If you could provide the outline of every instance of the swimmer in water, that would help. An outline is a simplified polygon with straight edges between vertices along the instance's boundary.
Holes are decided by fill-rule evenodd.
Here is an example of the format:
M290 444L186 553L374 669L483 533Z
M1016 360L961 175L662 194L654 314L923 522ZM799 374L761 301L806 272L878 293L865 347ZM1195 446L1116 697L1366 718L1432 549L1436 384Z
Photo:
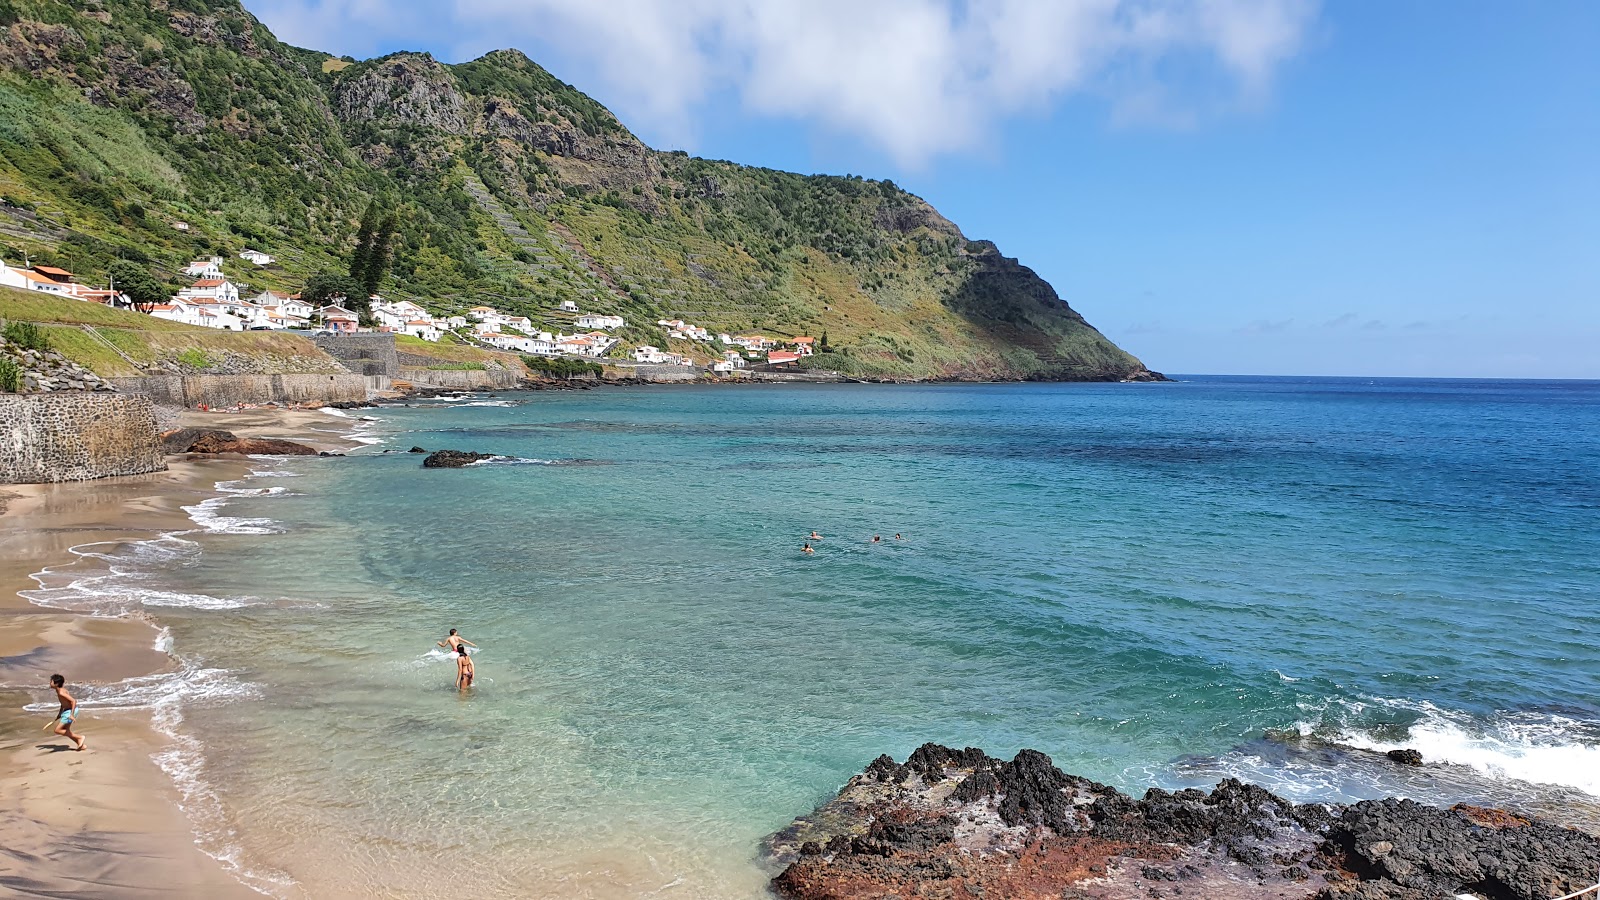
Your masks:
M823 539L823 536L818 533L817 531L813 530L809 536L809 540L815 541Z
M802 548L802 552L806 554L814 554L814 550L810 544L811 543L805 543Z
M882 538L878 535L874 535L871 540L871 543L880 543Z
M458 651L463 644L477 649L477 645L458 635L458 630L452 627L449 631L449 635L445 641L437 642L437 646L444 648L452 652Z
M901 533L896 533L893 538L897 541L903 540Z
M457 684L458 690L464 691L472 686L475 674L475 667L464 645L458 648L458 673Z

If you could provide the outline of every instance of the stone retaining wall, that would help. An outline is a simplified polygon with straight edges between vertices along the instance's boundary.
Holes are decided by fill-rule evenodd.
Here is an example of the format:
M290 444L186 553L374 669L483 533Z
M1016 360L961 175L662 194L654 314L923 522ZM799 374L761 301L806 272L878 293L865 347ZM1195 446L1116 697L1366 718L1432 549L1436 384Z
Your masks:
M465 390L504 390L519 387L523 380L521 374L508 369L469 370L431 369L416 367L402 367L400 378L418 385Z
M147 393L156 403L192 408L202 403L214 408L224 408L242 404L283 403L326 403L350 401L364 401L367 397L367 378L358 374L320 375L315 374L286 374L282 375L198 375L186 376L168 375L110 379L123 392Z
M339 360L356 375L399 377L400 362L397 355L395 335L391 333L365 333L337 335L315 335L311 338L320 349Z
M684 382L697 380L706 373L706 369L696 366L667 365L663 364L637 364L629 366L616 366L616 371L624 377L632 377L651 382Z
M83 480L160 471L166 468L159 442L153 404L148 396L104 393L56 392L45 394L0 394L0 483L33 483Z

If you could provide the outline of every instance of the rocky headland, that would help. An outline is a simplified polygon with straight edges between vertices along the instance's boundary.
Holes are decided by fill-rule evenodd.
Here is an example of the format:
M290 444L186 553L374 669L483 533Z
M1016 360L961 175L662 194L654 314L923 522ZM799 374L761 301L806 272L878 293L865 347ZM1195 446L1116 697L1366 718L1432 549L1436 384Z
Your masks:
M1149 790L1141 800L1060 770L1042 753L1025 749L1006 762L973 748L961 750L926 743L901 764L882 755L845 786L836 798L767 840L770 860L783 869L771 883L777 895L795 900L851 900L855 898L1018 898L1022 900L1118 900L1142 898L1373 900L1448 900L1460 896L1492 900L1550 900L1595 884L1600 866L1600 838L1511 813L1468 806L1441 809L1406 800L1365 801L1348 806L1292 803L1258 787L1227 779L1210 792Z

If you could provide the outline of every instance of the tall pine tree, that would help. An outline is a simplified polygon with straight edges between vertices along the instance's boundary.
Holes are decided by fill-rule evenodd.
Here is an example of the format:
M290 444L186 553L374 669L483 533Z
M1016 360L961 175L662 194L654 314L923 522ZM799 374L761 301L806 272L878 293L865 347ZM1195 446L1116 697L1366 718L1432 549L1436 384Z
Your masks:
M378 226L379 209L378 202L374 199L369 204L362 216L357 236L356 246L351 255L349 270L349 276L359 282L363 281L372 254L374 234Z
M370 241L363 271L355 275L361 283L369 296L377 293L389 263L389 247L398 224L397 216L391 212L385 217Z

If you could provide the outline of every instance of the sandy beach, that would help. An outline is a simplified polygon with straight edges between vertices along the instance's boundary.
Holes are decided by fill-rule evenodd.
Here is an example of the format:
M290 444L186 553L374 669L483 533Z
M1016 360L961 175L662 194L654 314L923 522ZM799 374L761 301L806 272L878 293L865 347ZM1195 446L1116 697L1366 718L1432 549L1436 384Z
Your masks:
M173 672L177 661L158 645L160 624L142 615L99 617L38 606L17 593L38 587L31 574L75 565L74 546L146 540L194 527L181 507L215 496L215 482L243 476L249 468L243 457L170 457L167 472L81 483L0 486L0 735L0 891L32 896L259 896L197 847L176 786L153 759L171 740L154 728L149 709L99 709L87 702L78 728L89 741L86 752L74 752L69 741L42 728L51 713L23 710L25 704L51 701L46 682L51 673L64 673L70 689L114 685L129 679ZM343 422L318 411L268 410L181 413L181 425L230 430L241 436L284 438L335 452L349 447Z

